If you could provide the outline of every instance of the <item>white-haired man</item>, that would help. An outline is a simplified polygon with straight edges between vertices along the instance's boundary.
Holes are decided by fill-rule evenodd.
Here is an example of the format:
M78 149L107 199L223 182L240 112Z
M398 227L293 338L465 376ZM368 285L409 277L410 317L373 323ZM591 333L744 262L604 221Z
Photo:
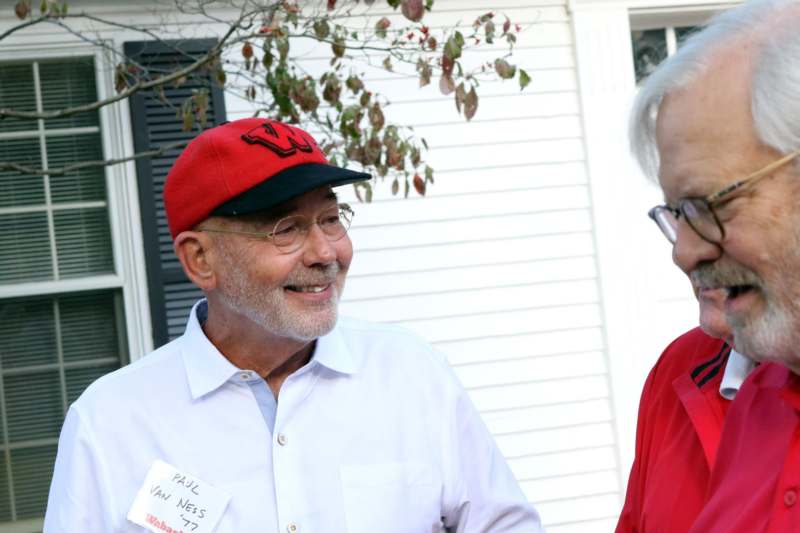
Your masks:
M242 119L207 130L190 143L169 172L163 199L176 252L189 279L207 295L194 306L184 335L133 364L98 380L71 406L62 431L44 527L45 533L109 532L242 533L279 531L288 533L541 532L537 513L527 502L479 416L442 358L424 342L397 328L336 318L338 302L353 253L347 230L353 210L338 201L331 187L367 179L369 175L331 166L311 136L297 127L262 119Z
M645 169L657 174L666 202L652 211L662 230L674 241L673 259L702 290L724 289L726 319L732 330L734 346L763 364L750 375L729 409L711 474L707 500L690 530L695 533L796 531L800 520L800 506L795 505L800 484L800 384L800 279L796 276L800 268L800 179L797 161L800 150L800 3L795 0L752 0L719 16L652 75L639 92L634 112L633 140L636 154Z

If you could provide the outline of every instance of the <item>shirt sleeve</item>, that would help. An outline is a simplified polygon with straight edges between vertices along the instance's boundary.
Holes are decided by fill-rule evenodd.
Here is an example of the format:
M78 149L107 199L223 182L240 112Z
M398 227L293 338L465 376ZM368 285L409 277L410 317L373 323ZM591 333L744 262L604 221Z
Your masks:
M634 460L630 471L625 500L616 528L614 533L636 533L641 531L641 519L642 499L646 478L646 466L648 462L649 450L645 442L648 431L649 412L652 400L652 391L659 367L657 363L649 374L642 391L638 410Z
M448 531L459 533L539 533L543 531L538 513L522 492L519 485L467 394L450 372L456 387L452 415L447 423L449 430L445 432L446 445L444 461L449 467L450 490L446 487L446 507L444 511L443 522Z
M51 484L43 530L43 533L57 533L87 531L113 531L112 525L108 517L109 501L112 490L103 483L101 469L90 429L74 406L69 409L60 435L53 477Z

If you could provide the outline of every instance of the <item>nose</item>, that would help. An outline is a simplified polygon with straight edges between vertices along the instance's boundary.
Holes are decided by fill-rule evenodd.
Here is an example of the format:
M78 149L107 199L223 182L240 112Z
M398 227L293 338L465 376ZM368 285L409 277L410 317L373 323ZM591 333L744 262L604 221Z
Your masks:
M333 243L329 240L321 229L316 223L309 227L304 245L303 256L303 261L306 266L323 265L327 265L336 261L337 257L336 250Z
M673 246L672 255L674 263L684 272L688 275L692 271L699 265L703 263L716 261L720 256L722 252L721 246L710 242L704 239L682 218L678 222L676 230L676 240Z

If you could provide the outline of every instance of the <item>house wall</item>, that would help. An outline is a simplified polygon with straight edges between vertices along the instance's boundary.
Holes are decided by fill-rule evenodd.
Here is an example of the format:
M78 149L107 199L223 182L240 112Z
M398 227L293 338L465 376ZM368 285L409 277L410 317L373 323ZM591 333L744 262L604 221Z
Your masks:
M511 61L529 72L533 81L522 93L516 81L482 83L479 110L470 124L456 114L451 97L441 96L436 82L418 91L414 75L399 66L395 74L365 66L368 86L390 98L389 119L412 126L431 145L425 159L437 172L426 197L392 198L388 182L378 183L372 204L360 204L346 187L341 196L355 205L356 215L351 233L356 253L342 304L343 313L404 326L416 331L445 353L478 407L529 498L537 504L550 533L612 531L620 505L632 453L636 406L644 375L668 340L695 324L695 308L685 278L669 263L669 249L644 212L659 200L659 190L642 178L627 155L625 125L634 88L630 44L630 13L664 14L646 2L539 0L438 0L425 23L436 28L460 21L465 26L490 9L524 26ZM125 267L125 290L130 293L127 317L133 359L151 347L141 256L129 250L119 260ZM6 41L0 59L71 49L79 44L51 26ZM109 170L109 178L124 182L118 193L129 212L123 218L127 245L139 241L134 165ZM173 19L169 13L152 13L150 1L137 6L87 4L95 13L134 22ZM115 154L132 152L126 105L113 106L108 141ZM184 19L175 22L176 34L206 38L214 28ZM229 119L251 115L252 107L245 101L230 95L226 101ZM325 60L320 50L298 49L309 72L319 71ZM119 31L102 35L114 46L142 38L141 34ZM480 60L494 59L499 49L476 53ZM690 9L701 2L680 1L680 10ZM10 23L10 9L0 14L0 24ZM110 77L113 61L98 69Z
M436 28L460 20L465 26L490 9L525 27L511 61L531 73L532 84L522 93L516 81L482 83L478 113L470 124L456 114L451 97L441 96L436 82L418 91L414 74L366 68L368 87L390 98L389 118L412 127L431 145L426 158L437 173L425 199L412 194L408 200L391 196L389 182L378 183L372 204L359 204L349 189L342 194L355 204L356 214L351 232L356 251L342 305L342 313L403 325L422 335L444 352L469 392L530 499L535 502L549 531L611 531L619 510L624 474L620 467L605 345L603 298L598 273L591 183L588 179L572 25L566 2L549 0L520 3L508 0L491 2L440 0L425 23ZM229 97L226 105L231 119L251 114L248 103ZM304 65L312 74L324 59L317 50L303 50ZM477 53L480 60L494 59L501 48Z

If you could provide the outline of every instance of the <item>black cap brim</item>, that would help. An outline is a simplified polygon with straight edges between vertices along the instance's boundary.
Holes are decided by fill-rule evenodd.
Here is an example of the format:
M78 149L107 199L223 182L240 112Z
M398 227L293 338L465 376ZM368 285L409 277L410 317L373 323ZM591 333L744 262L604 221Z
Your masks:
M328 186L334 187L371 179L370 174L319 163L306 163L283 170L217 207L210 214L214 216L231 216L247 214L271 208L319 187Z

